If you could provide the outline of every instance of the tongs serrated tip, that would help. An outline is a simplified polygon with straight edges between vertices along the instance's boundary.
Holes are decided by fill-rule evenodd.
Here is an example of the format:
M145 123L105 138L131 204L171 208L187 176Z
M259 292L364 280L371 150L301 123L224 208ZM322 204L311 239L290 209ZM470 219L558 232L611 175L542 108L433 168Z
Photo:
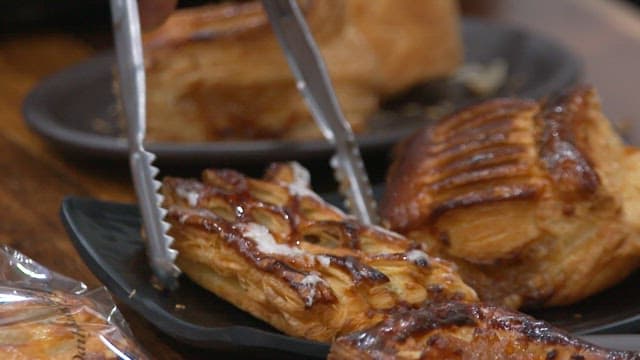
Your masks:
M347 209L352 209L358 219L367 224L376 224L380 221L377 215L377 205L374 199L373 191L365 174L361 178L365 184L360 186L359 190L353 190L352 181L349 181L349 177L345 172L345 166L341 164L340 158L337 153L330 160L330 165L334 173L334 177L337 181L339 186L339 191L344 197L343 203ZM355 162L359 172L366 174L363 162ZM361 197L354 195L358 193L362 193ZM368 211L357 211L363 208Z
M134 185L140 209L147 241L147 251L150 265L157 280L162 287L172 289L178 287L177 278L181 273L175 262L178 252L170 247L174 240L167 233L171 225L164 220L167 212L162 206L164 198L159 192L162 183L155 179L160 170L152 164L156 156L143 148L146 129L146 97L144 65L138 8L136 0L110 0L119 73L120 99L123 111L127 120L130 163Z

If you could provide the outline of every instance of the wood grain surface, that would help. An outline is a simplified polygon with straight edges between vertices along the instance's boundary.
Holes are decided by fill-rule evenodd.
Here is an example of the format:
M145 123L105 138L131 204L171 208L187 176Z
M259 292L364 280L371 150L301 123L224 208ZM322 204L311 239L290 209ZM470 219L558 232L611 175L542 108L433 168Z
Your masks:
M95 45L68 34L33 34L16 36L4 36L0 42L0 120L3 128L0 136L0 203L3 207L3 218L0 222L0 243L9 244L52 269L85 282L92 287L100 285L80 259L67 237L58 216L60 202L66 194L87 195L102 199L120 201L133 201L134 197L127 168L123 164L107 163L99 159L73 160L64 157L26 127L21 111L23 98L33 86L45 76L95 54ZM618 124L633 128L640 123L640 96L637 91L640 80L640 16L637 10L615 0L488 0L484 1L464 0L463 4L465 13L518 25L541 33L558 40L579 55L584 62L586 80L596 85L604 101L605 112ZM149 352L158 359L252 358L286 358L283 354L217 353L203 351L176 342L157 331L147 322L125 306L120 306L138 339Z

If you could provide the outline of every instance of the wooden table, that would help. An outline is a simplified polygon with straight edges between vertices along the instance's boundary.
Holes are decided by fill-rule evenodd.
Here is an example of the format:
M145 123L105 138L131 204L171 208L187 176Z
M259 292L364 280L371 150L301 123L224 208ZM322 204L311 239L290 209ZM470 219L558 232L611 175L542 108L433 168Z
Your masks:
M100 160L74 161L65 158L25 127L21 111L23 96L44 76L92 55L95 51L89 44L72 36L47 34L8 38L0 42L0 116L3 130L0 134L0 202L4 209L0 229L0 243L11 245L50 268L83 281L92 287L100 285L83 263L69 241L58 217L59 204L66 194L88 195L101 199L130 202L134 198L126 166L105 163ZM640 96L637 91L640 80L640 13L629 6L612 0L492 0L479 4L477 0L464 0L465 13L489 18L526 27L557 39L583 58L587 81L596 85L602 96L606 113L619 124L640 124ZM136 336L149 352L159 359L210 358L214 355L178 343L152 328L149 323L126 307L121 307Z

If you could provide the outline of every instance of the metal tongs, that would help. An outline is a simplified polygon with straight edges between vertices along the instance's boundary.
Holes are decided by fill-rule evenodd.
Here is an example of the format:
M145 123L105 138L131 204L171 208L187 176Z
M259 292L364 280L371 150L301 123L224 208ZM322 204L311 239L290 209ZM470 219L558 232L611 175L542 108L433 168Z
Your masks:
M162 208L163 198L158 192L161 183L155 179L159 171L152 163L156 156L144 148L146 125L146 97L144 63L142 48L139 15L136 0L110 0L119 73L120 99L128 126L128 136L131 170L147 240L147 252L151 268L160 285L169 289L176 288L180 269L174 264L178 252L171 248L173 238L166 233L170 226L164 219L167 211ZM297 81L297 86L305 98L313 116L326 139L336 147L337 152L331 162L350 210L365 224L377 223L375 202L354 135L339 106L320 54L295 0L263 0L263 4Z
M276 35L284 51L290 67L297 81L297 87L305 99L316 122L326 139L336 147L336 153L331 162L342 193L345 197L347 206L362 223L373 224L378 222L373 194L354 135L339 106L323 60L302 14L295 0L261 0Z
M175 264L177 252L170 247L174 239L167 234L170 225L163 220L167 211L162 208L163 196L158 193L161 183L155 179L159 171L152 163L156 155L144 149L144 143L146 128L146 97L144 64L138 8L136 0L110 0L119 75L120 102L127 121L130 164L133 180L147 241L147 253L153 273L163 288L173 289L177 287L177 281L180 271Z

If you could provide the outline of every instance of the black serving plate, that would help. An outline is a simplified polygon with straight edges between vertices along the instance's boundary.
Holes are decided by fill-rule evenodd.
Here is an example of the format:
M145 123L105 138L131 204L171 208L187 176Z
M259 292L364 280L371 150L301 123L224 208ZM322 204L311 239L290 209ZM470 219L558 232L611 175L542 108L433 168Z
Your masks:
M127 159L127 144L116 118L115 101L112 92L112 71L115 58L110 54L104 54L55 74L38 84L25 99L23 109L26 121L30 128L71 155L119 159ZM465 18L463 22L463 34L466 62L485 64L497 59L503 59L509 67L506 84L493 96L516 96L536 98L556 92L575 83L579 77L581 67L578 60L567 50L552 41L533 33L508 26ZM325 159L333 153L332 147L324 140L299 142L272 140L253 141L229 141L194 143L149 143L147 148L158 155L158 161L168 164L182 164L233 165L295 159L300 160ZM421 85L391 101L372 118L369 131L356 137L364 154L383 151L430 120L425 114L409 114L406 110L407 103L418 103L421 107L449 102L452 109L473 103L484 99L467 92L462 85L444 80Z
M141 220L137 207L131 205L103 202L91 199L70 197L63 201L61 212L63 222L81 256L92 271L118 299L124 302L162 331L177 339L196 346L213 349L232 350L236 347L278 350L318 358L326 357L329 347L325 344L286 336L265 323L238 309L195 284L185 277L180 277L180 287L176 291L169 293L159 291L150 284L151 271L147 263L143 241L140 234Z
M136 206L107 202L85 198L69 197L63 201L61 212L63 222L81 256L96 276L122 301L131 307L163 332L186 343L210 349L235 348L277 350L312 358L325 358L329 345L287 336L198 286L185 277L180 278L180 288L172 293L164 293L157 290L149 282L151 275L144 253L144 247L140 234L141 220ZM535 316L601 345L619 349L640 350L640 335L615 335L584 336L588 334L636 332L640 330L640 273L636 273L619 285L574 306L538 311ZM338 196L332 196L328 200L337 200Z

